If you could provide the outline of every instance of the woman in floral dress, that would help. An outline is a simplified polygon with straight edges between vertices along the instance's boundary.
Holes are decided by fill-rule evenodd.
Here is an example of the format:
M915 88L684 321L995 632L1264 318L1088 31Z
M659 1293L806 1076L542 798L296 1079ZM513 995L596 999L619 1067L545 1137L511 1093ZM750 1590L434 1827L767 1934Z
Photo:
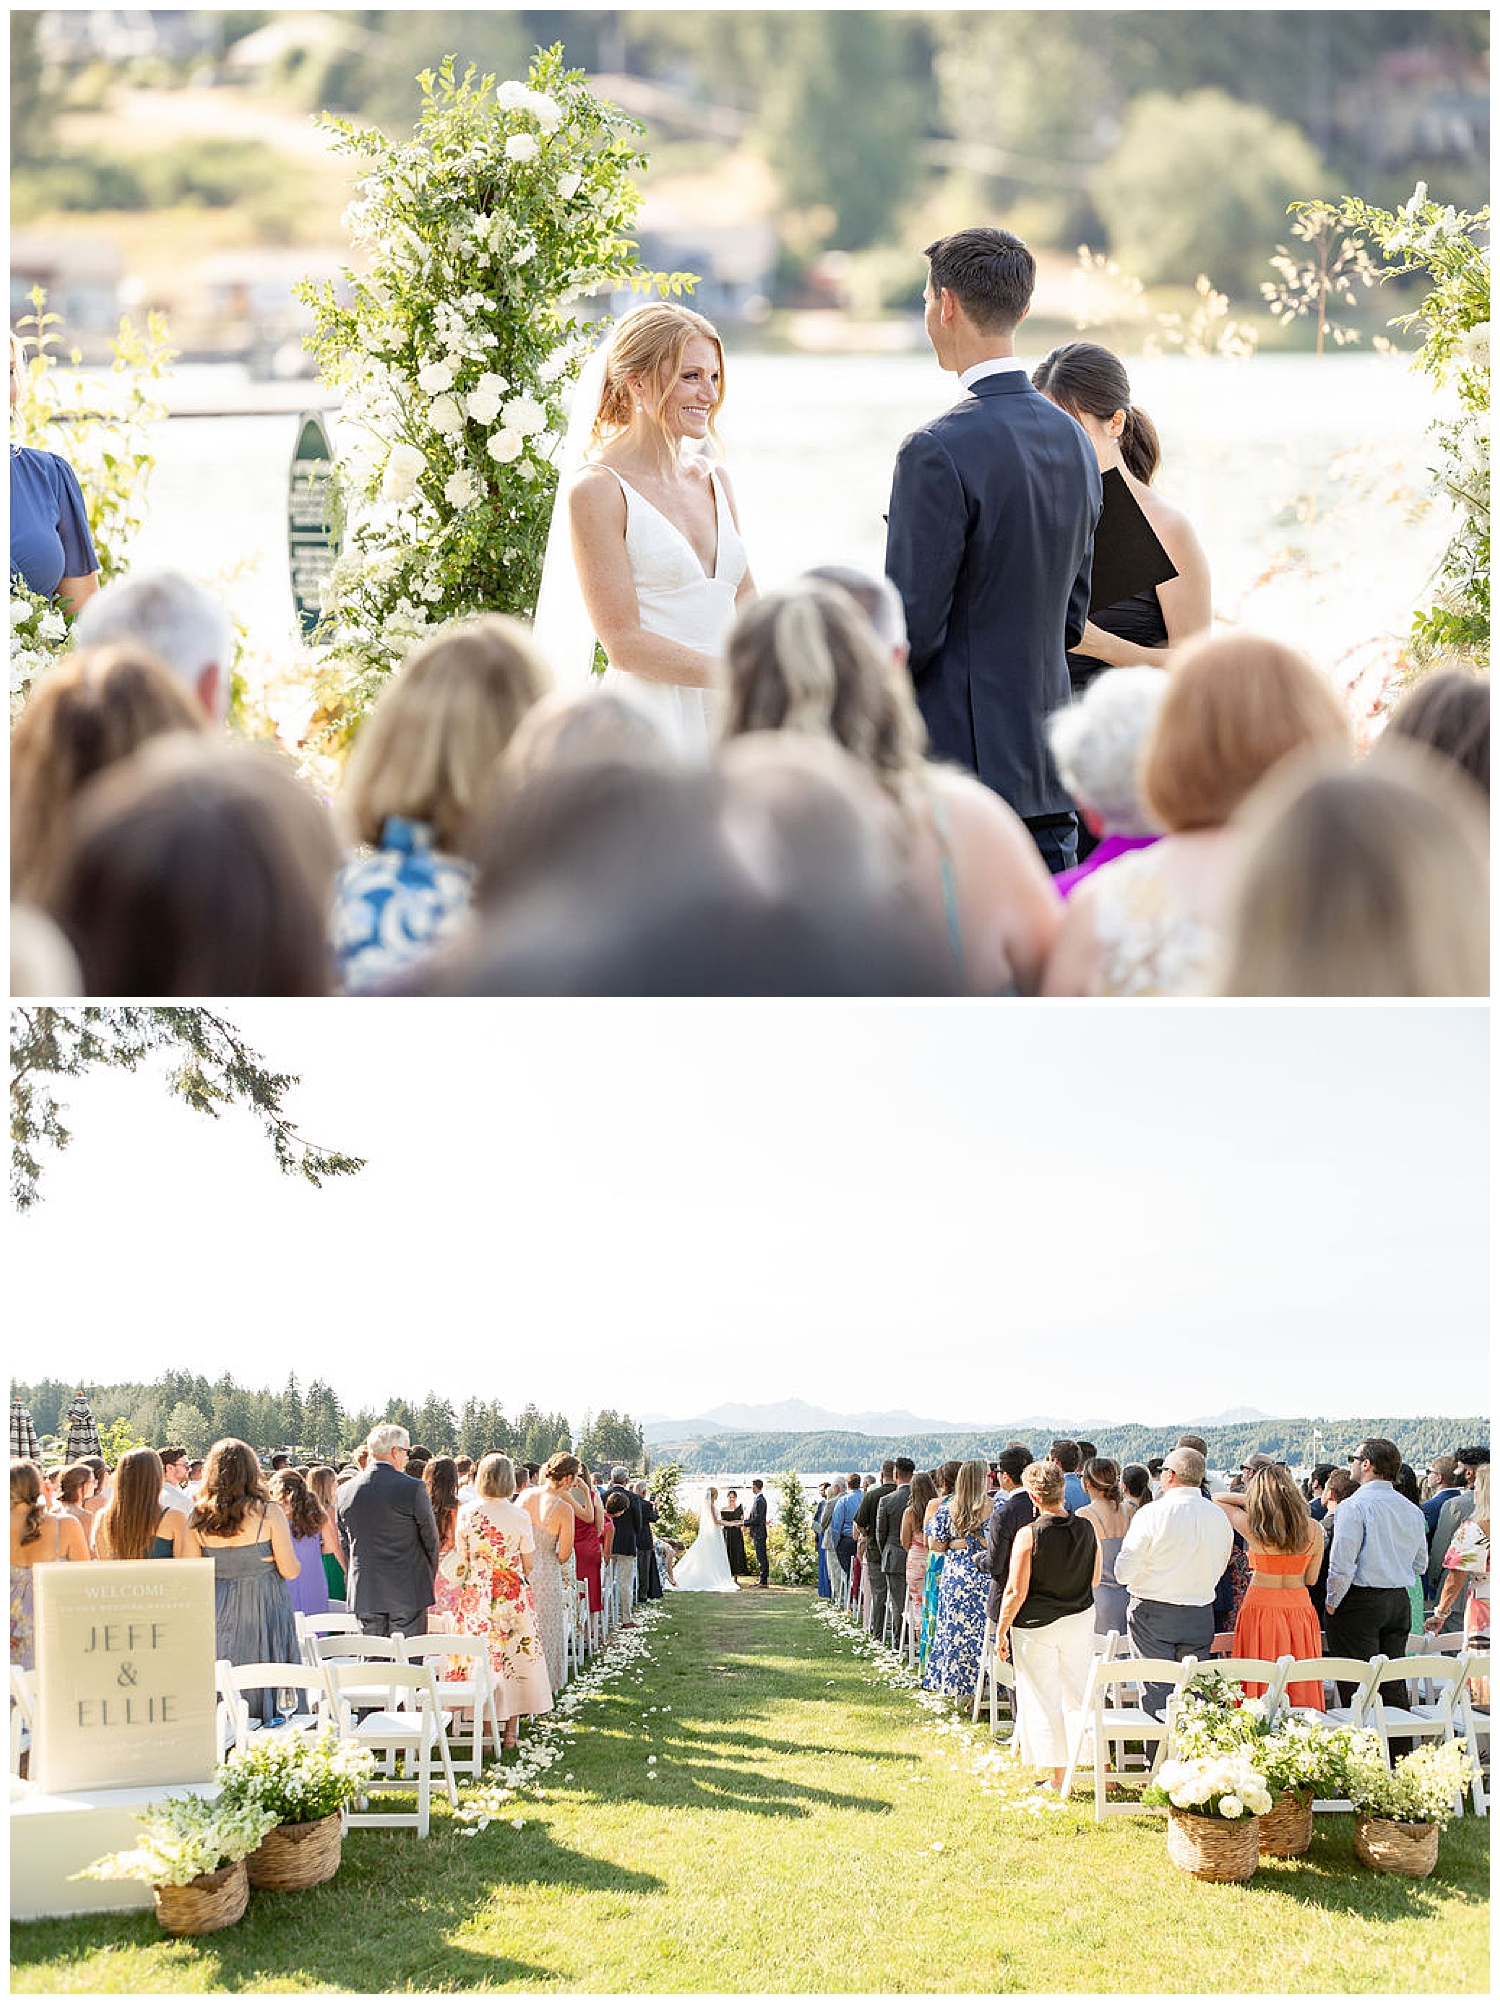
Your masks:
M966 1702L972 1697L983 1640L990 1577L978 1569L975 1558L984 1551L984 1534L990 1511L985 1482L986 1464L974 1459L961 1465L951 1496L940 1503L927 1528L929 1554L944 1555L938 1586L936 1625L922 1680L923 1687Z
M514 1469L509 1457L493 1452L482 1459L476 1477L477 1500L458 1511L456 1535L460 1589L458 1611L459 1632L486 1639L496 1683L496 1708L504 1723L504 1747L515 1747L518 1717L552 1709L552 1688L539 1636L535 1604L529 1579L535 1552L535 1536L529 1516L511 1500L515 1491Z

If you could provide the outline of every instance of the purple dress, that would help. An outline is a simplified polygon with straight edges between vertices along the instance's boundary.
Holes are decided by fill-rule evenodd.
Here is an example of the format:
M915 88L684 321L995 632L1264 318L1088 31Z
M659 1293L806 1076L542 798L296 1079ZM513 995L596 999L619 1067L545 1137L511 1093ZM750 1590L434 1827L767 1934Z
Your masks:
M303 1537L292 1537L293 1550L301 1565L301 1572L297 1578L286 1583L293 1611L307 1615L326 1614L329 1610L329 1593L321 1556L321 1534L316 1532Z
M1084 862L1057 875L1052 881L1064 901L1077 886L1099 868L1125 854L1152 846L1162 838L1158 835L1128 836L1106 833Z

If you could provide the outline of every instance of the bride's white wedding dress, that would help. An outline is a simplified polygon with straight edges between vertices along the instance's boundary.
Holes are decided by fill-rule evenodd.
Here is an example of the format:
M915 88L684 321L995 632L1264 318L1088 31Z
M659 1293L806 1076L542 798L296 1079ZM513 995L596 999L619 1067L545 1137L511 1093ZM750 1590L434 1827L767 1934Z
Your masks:
M714 1521L711 1502L706 1496L700 1511L699 1531L696 1541L674 1568L676 1589L685 1591L737 1593L739 1589L730 1571L727 1548L723 1531Z

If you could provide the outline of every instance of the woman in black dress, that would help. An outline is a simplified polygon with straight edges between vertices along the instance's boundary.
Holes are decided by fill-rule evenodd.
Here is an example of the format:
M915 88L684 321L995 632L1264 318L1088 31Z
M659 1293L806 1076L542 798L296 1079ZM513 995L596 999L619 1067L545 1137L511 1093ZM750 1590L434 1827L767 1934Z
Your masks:
M745 1513L733 1489L726 1492L727 1505L721 1512L730 1571L737 1578L749 1572L742 1528Z

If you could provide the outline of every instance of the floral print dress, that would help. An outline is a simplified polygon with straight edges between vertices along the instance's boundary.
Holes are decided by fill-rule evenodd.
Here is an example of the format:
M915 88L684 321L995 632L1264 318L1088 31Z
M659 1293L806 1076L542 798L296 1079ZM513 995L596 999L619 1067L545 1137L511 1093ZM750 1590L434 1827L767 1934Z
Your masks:
M1464 1638L1466 1645L1490 1634L1490 1554L1488 1537L1476 1522L1470 1520L1460 1525L1444 1557L1443 1569L1465 1574L1470 1581L1464 1612Z
M954 1541L943 1558L937 1585L936 1622L922 1680L923 1688L966 1701L971 1698L983 1644L989 1577L978 1569L974 1556L985 1546L982 1534ZM948 1501L942 1503L927 1527L927 1539L946 1542L955 1538Z
M535 1550L534 1528L523 1510L510 1503L487 1498L460 1510L456 1535L459 1557L458 1632L486 1639L497 1688L497 1710L502 1718L548 1712L552 1707L552 1689L538 1631L535 1601L521 1561L524 1554Z

